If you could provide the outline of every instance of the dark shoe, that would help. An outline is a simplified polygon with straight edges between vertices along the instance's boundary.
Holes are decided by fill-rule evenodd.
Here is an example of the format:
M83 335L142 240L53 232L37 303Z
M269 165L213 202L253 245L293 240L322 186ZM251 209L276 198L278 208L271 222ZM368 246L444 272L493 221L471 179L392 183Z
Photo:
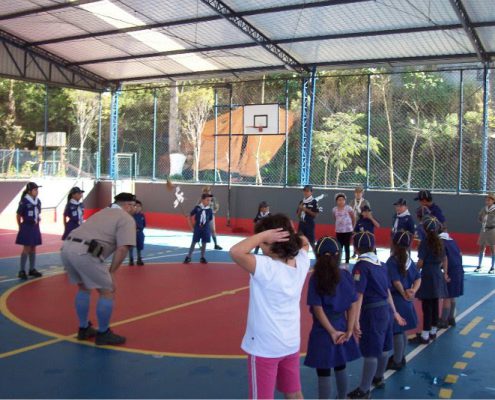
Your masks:
M394 358L395 357L391 356L388 361L387 368L387 369L394 370L398 371L399 370L403 368L402 362L400 363L395 363ZM404 361L404 358L403 359Z
M42 277L42 274L40 272L33 268L34 269L29 270L29 276L32 276L36 278L41 277Z
M221 250L224 249L220 246L216 244L214 247L215 250Z
M138 259L137 261L137 265L139 266L143 266L144 265L144 261L143 263L142 259Z
M457 326L456 325L456 322L455 317L450 318L448 320L448 324L453 327Z
M495 274L495 269L493 266L488 272L488 274Z
M473 272L477 273L481 272L481 266L478 266Z
M183 262L183 264L189 264L191 262L191 258L188 256L187 255Z
M134 266L135 264L134 265L134 260L133 259L129 259L129 261L128 265L130 266Z
M444 329L448 328L449 324L447 320L439 319L438 323L437 324L437 328L440 329Z
M95 344L98 345L117 345L124 344L126 340L125 337L115 334L109 329L106 330L108 331L102 332L97 332L96 335Z
M383 377L375 377L372 382L376 389L385 387L385 381Z
M363 392L359 387L347 394L347 397L350 399L369 399L370 397L370 392L369 390L365 392Z
M93 328L92 324L89 320L88 325L85 329L80 327L78 332L77 339L80 340L86 340L90 338L92 338L96 336L97 332L95 328Z
M205 264L206 264L209 262L205 259L207 258L201 257L200 259L200 263Z
M28 278L28 277L25 271L19 271L18 276L19 279L23 280L27 280Z
M437 333L430 333L429 336L430 340L435 340L437 337Z
M402 367L405 367L406 365L406 359L407 358L403 357L401 363Z
M412 344L429 344L430 340L428 337L428 339L424 339L421 335L422 334L415 334L417 335L413 338L408 340L409 343Z

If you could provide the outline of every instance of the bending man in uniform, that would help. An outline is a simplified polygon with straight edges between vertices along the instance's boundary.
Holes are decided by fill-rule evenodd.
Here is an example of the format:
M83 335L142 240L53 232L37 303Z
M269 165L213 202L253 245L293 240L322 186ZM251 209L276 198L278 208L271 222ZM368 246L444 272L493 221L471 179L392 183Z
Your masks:
M78 334L78 340L86 340L96 336L95 341L96 345L116 345L125 343L125 337L113 333L109 327L114 304L115 282L115 274L126 256L130 247L136 245L136 227L134 219L131 215L135 206L135 196L130 193L121 193L114 197L114 203L90 217L85 223L71 232L64 243L61 253L62 260L71 282L77 284L79 289L75 299L75 307L80 324ZM98 324L98 331L94 328L88 318L90 302L90 292L93 288L99 292L99 298L96 309ZM110 267L104 264L104 260L112 254L113 256Z

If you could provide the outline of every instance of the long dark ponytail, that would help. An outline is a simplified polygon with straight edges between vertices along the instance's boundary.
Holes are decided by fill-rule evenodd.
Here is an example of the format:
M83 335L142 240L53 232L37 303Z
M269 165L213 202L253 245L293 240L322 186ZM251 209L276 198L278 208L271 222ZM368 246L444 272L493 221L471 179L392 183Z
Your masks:
M429 230L426 234L426 242L428 247L432 252L434 256L439 257L442 255L443 251L443 244L437 233L437 232Z
M318 256L314 267L314 272L317 284L317 290L320 295L334 295L337 286L340 281L340 254L331 254L327 253L323 255Z
M408 249L408 248L401 246L400 246L395 243L393 243L392 250L394 258L397 260L399 267L399 272L402 276L406 276L407 272L407 262L409 258Z

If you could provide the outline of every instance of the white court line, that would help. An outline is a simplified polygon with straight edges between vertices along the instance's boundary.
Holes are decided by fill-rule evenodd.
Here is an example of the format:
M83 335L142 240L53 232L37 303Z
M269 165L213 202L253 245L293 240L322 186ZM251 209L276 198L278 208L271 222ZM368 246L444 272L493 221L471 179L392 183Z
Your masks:
M460 321L465 317L495 294L495 289L483 297L464 311L456 317L456 322ZM422 344L417 347L412 351L406 355L406 361L408 362L411 360L428 347L428 344ZM387 370L384 375L384 379L387 379L397 371L393 370ZM447 329L438 331L436 340L446 332L449 330Z

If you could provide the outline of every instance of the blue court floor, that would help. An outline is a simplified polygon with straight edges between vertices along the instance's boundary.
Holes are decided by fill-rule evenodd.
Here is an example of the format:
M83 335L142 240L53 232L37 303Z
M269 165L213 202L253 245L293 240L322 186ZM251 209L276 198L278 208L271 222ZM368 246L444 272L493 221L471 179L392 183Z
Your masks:
M174 357L155 354L138 353L78 344L73 341L55 339L13 321L7 307L7 295L20 284L16 277L18 266L18 258L0 258L0 398L247 398L247 375L246 360L241 358ZM494 366L495 350L495 276L472 273L476 260L471 257L465 257L465 295L458 300L457 327L442 331L436 341L427 346L408 346L407 367L398 372L387 371L385 388L372 391L372 398L495 398ZM190 242L190 233L148 230L143 260L148 264L157 263L182 262ZM63 273L58 253L38 254L37 264L47 279ZM210 262L231 262L227 249L240 238L220 236L219 241L224 251L207 250L207 257ZM316 372L303 366L301 360L301 376L305 398L315 398L317 394ZM362 362L358 360L348 365L351 390L358 384ZM147 288L136 287L133 294L138 303L140 292ZM157 325L155 335L174 335L174 332L163 332ZM381 260L386 260L389 250L379 251ZM37 313L36 304L30 304L30 312ZM144 266L144 268L166 268L162 266Z

